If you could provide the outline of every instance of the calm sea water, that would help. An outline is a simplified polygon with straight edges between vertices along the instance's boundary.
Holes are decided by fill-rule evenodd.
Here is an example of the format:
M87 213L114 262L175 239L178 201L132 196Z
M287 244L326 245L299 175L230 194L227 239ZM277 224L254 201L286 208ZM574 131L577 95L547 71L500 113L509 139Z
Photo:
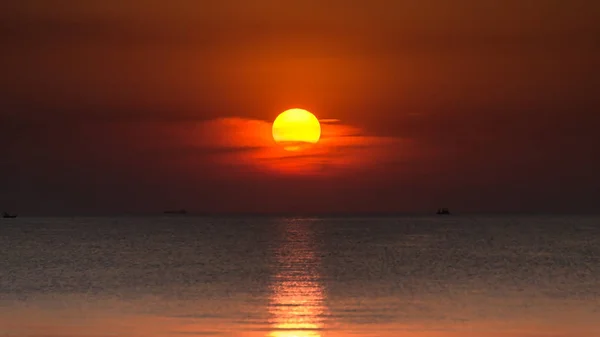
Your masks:
M332 336L551 336L600 337L600 217L447 217L363 218L203 218L199 217L43 218L0 219L0 336L23 337L59 337L245 336L301 337Z

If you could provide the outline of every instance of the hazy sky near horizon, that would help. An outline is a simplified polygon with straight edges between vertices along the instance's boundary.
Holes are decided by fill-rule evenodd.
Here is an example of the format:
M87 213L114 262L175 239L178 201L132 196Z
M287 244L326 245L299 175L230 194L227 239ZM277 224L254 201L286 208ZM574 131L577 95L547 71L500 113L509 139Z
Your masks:
M307 1L241 0L219 1L70 1L14 0L0 5L0 150L0 208L30 214L144 212L185 207L191 210L225 212L270 212L431 211L444 206L463 211L599 211L600 194L600 133L600 3L592 0L535 0ZM325 120L322 146L310 154L289 156L275 149L270 137L270 124L280 111L294 107L306 108Z

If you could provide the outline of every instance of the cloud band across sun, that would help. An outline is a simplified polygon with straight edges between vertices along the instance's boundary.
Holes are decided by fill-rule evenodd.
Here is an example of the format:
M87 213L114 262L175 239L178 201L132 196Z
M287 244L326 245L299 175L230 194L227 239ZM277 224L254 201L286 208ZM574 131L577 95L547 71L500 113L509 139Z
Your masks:
M210 161L227 169L255 170L277 174L323 175L357 171L395 161L406 147L406 142L399 138L367 136L360 128L344 124L338 120L325 120L318 143L301 151L291 152L276 144L271 136L271 123L267 121L237 118L222 118L198 123L188 134L188 145L198 149L200 153L210 156Z

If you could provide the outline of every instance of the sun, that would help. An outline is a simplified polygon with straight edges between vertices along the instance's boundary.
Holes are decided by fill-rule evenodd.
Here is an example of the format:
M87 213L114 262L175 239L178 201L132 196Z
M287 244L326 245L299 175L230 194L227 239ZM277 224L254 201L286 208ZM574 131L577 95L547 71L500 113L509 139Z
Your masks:
M273 123L272 130L273 139L279 144L283 145L285 150L292 151L296 151L305 147L306 145L315 144L319 141L321 134L321 127L318 119L309 111L302 109L289 109L280 114Z

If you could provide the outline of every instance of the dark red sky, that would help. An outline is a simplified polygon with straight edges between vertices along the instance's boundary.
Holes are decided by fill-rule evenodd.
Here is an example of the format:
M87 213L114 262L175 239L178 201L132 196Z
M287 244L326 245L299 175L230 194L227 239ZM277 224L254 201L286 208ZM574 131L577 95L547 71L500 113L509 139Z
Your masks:
M130 212L159 212L166 208L183 207L196 211L231 212L428 212L444 205L462 212L489 211L596 212L600 210L600 65L600 5L595 0L536 0L306 1L243 0L217 1L45 1L21 0L4 3L0 9L0 150L0 208L25 214L94 214ZM320 148L301 157L286 158L270 141L270 124L279 112L294 106L314 111L319 118L340 120L323 125L324 138Z

